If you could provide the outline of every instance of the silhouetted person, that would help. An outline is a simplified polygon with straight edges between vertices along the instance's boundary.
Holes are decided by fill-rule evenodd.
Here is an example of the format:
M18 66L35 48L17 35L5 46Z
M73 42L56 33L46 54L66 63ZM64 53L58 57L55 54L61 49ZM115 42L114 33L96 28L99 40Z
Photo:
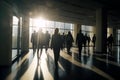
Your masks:
M89 48L90 44L91 39L89 35L87 36L88 46Z
M113 38L112 33L107 39L107 43L109 51L111 52L112 51L113 41L114 41Z
M76 37L76 44L78 45L79 55L79 59L81 57L82 45L84 41L84 36L82 32L81 34L81 30L80 30Z
M67 49L67 53L70 54L70 50L72 46L73 41L74 42L71 32L69 31L66 37L66 43Z
M48 32L49 31L46 31L45 36L45 46L46 52L49 47L50 35Z
M38 58L41 57L42 51L44 44L45 40L44 42L45 38L44 40L45 37L43 31L42 33L42 29L39 29L38 34L38 47L37 54ZM39 48L40 50L40 57L39 54Z
M86 53L86 49L87 37L87 33L86 33L83 38L84 50L85 54Z
M95 49L96 37L95 33L92 38L93 48L94 49Z
M53 49L54 56L55 62L55 68L58 68L58 63L60 52L60 50L62 46L61 42L62 44L61 39L61 35L59 34L59 30L60 29L56 28L53 35L52 36L51 45L51 49Z
M61 35L62 41L62 49L66 48L65 47L66 37L64 33Z
M88 50L88 55L89 53L89 48L91 39L89 35L88 34L87 38Z
M33 51L33 53L35 53L37 48L37 33L38 32L34 31L31 36L31 40Z

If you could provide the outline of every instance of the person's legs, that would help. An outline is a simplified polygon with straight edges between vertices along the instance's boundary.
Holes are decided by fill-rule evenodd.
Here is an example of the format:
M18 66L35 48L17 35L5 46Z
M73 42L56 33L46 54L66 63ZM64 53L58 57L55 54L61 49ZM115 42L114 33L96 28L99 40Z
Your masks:
M40 45L38 45L37 52L37 57L39 60L39 51Z
M33 43L33 53L35 53L36 47L35 43Z
M81 57L82 47L82 45L78 45L79 55L79 59Z
M45 49L47 53L48 48L48 44L45 44Z
M67 43L67 53L69 53L69 45Z
M60 49L56 49L58 48L54 49L53 48L54 56L54 60L56 69L58 67L58 63L59 57Z
M40 48L40 56L41 58L43 47L43 45L41 43Z

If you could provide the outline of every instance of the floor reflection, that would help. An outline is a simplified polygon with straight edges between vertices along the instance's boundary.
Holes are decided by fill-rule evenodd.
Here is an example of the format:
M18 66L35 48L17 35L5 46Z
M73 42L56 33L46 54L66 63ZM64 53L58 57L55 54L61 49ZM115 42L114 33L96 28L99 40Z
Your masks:
M83 48L82 54L80 58L78 58L78 49L76 48L71 49L72 52L71 55L68 55L65 50L61 51L60 57L59 59L58 66L59 67L55 68L53 52L50 48L46 53L44 49L43 50L42 54L40 58L37 58L37 51L34 55L32 50L30 50L29 54L27 54L18 59L12 66L11 68L1 68L0 66L0 75L3 77L0 77L0 80L36 80L97 80L95 79L102 80L107 80L105 79L111 80L109 79L114 80L114 79L116 80L120 78L119 76L120 72L120 51L119 47L114 47L113 55L107 54L100 54L94 53L93 55L93 49L91 46L88 51L86 47L86 53L84 53L84 49ZM7 76L7 78L5 79L4 78ZM29 75L29 79L28 77Z

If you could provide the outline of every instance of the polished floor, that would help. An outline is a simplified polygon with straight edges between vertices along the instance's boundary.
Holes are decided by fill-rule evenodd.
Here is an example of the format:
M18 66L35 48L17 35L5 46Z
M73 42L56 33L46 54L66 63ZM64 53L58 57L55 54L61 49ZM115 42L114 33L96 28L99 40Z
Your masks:
M115 48L112 54L97 53L93 53L93 51L91 47L89 51L86 48L86 54L83 49L81 58L78 58L78 50L77 48L73 48L71 49L72 53L71 54L67 54L66 50L61 50L58 65L59 66L58 69L55 68L54 63L53 51L50 49L49 48L47 52L45 52L45 49L43 49L41 58L39 59L37 59L37 57L36 52L34 55L31 48L29 51L29 53L21 57L14 62L11 67L0 67L0 80L120 80L120 54L119 47Z

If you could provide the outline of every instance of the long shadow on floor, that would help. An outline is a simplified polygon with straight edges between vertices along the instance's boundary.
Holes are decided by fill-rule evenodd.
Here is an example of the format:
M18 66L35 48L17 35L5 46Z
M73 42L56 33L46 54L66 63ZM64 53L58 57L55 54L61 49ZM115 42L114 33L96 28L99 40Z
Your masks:
M48 58L47 61L47 66L49 71L52 76L53 76L54 80L59 80L60 75L59 74L60 70L61 72L62 70L59 66L55 68L55 66L53 58L48 54L47 57Z
M39 64L37 64L36 71L35 70L34 80L44 80L44 79L41 67Z
M23 63L22 63L18 69L18 70L14 79L15 80L19 80L26 71L28 69L29 65L29 60L27 59L25 59Z

